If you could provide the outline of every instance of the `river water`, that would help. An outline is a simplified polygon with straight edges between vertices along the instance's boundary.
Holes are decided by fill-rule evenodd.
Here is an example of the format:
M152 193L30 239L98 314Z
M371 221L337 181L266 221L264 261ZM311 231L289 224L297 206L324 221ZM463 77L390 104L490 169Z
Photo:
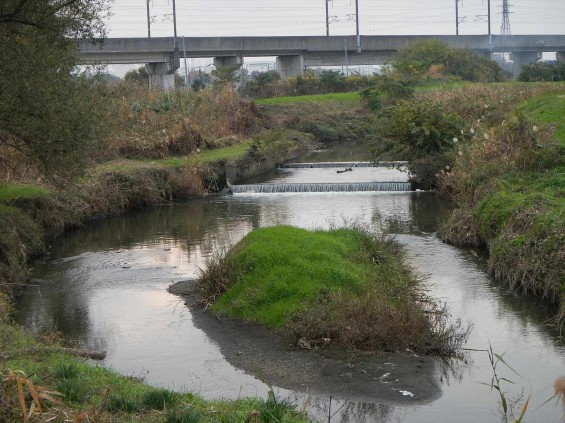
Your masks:
M491 345L520 376L501 364L498 369L501 375L514 381L516 385L504 384L510 398L531 396L526 422L559 422L564 410L555 400L539 406L553 395L553 383L557 377L565 375L565 346L562 337L546 323L553 311L534 301L516 297L494 283L485 271L484 262L477 254L442 243L434 233L438 223L445 215L447 205L432 193L416 192L247 194L196 199L183 204L160 207L94 222L66 234L54 243L47 258L35 264L33 274L36 287L29 288L19 304L18 322L37 333L58 330L89 348L108 351L103 364L121 373L142 377L149 383L181 391L190 391L211 399L257 395L265 397L269 388L255 376L233 367L223 356L219 345L194 324L191 312L179 299L165 290L171 283L195 277L212 254L233 244L254 228L280 224L287 224L307 228L319 228L354 220L394 235L406 250L409 263L421 273L428 275L426 283L432 296L448 303L453 317L474 324L466 348L486 350ZM471 351L465 361L454 364L436 377L441 381L439 398L423 403L412 401L359 401L340 398L332 405L346 404L331 422L458 422L499 421L498 394L482 383L491 383L492 372L486 351ZM263 178L262 182L322 182L349 181L399 180L400 170L360 169L337 175L335 169L284 169ZM313 418L322 420L328 411L328 397L274 387L276 394L306 408Z

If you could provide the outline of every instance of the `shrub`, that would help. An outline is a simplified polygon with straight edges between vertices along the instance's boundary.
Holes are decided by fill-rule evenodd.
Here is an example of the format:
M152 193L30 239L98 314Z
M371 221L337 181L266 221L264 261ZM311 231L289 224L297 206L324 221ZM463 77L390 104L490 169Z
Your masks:
M413 95L414 91L412 82L408 80L393 78L384 74L383 76L377 76L371 86L361 91L360 94L363 100L366 101L369 108L375 111L381 109L383 106L393 104L397 101L403 99L408 99Z
M340 92L346 89L347 80L344 74L341 71L327 70L320 73L319 82L321 87L324 92Z
M489 60L470 50L464 49L453 49L443 42L436 39L419 40L398 52L395 58L394 69L406 78L422 77L432 70L437 73L438 65L442 66L446 73L468 81L483 82L496 82L504 80L504 76L502 70L496 62Z
M521 66L521 70L517 80L527 82L565 81L565 62L559 60L558 62L550 63L545 62L533 63Z
M448 110L440 102L400 101L397 105L390 108L388 115L388 124L384 131L387 137L395 140L404 147L412 158L422 157L431 154L446 152L453 147L453 139L461 136L461 131L465 126L465 122L459 115Z

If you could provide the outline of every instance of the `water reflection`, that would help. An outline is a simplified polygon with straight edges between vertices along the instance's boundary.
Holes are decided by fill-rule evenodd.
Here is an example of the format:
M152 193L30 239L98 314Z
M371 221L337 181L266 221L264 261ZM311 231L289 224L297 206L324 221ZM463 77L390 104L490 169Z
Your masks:
M232 367L205 333L194 326L191 314L178 299L164 291L171 282L195 276L214 250L234 243L254 228L279 224L289 224L307 228L326 227L333 222L358 220L395 234L405 247L411 264L420 271L429 275L428 284L432 295L449 303L454 316L475 324L468 347L485 349L490 341L497 352L508 352L506 357L529 381L520 381L509 393L515 396L523 385L532 389L531 411L551 396L552 382L563 370L565 355L562 338L543 324L550 314L535 302L518 299L490 281L479 258L468 252L443 244L432 234L447 207L437 196L426 193L335 193L318 194L256 195L201 199L173 207L167 206L92 223L59 239L52 249L50 257L35 266L34 275L40 287L28 291L19 305L19 321L36 332L57 329L88 346L109 351L106 364L121 372L145 377L150 383L197 392L209 398L266 395L268 388L254 377ZM496 420L496 396L479 382L490 382L491 372L485 353L473 353L471 365L460 364L445 382L442 397L427 405L404 406L348 400L332 422L397 421L418 422L458 421ZM279 389L278 393L302 406L305 401L311 413L322 420L329 411L329 398ZM529 421L559 421L561 408L549 404L529 414Z

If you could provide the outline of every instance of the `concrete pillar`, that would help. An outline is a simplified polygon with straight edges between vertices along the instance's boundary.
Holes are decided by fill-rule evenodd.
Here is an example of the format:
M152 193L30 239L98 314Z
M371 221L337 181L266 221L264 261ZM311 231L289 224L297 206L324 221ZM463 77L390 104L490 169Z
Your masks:
M213 61L213 63L216 68L227 67L234 67L238 66L239 67L243 64L243 60L242 56L228 56L224 57L215 57Z
M304 59L303 55L294 55L292 56L278 56L276 59L276 69L282 79L287 79L293 77L302 76L304 71Z
M519 52L514 52L510 53L510 58L513 62L512 69L512 73L515 78L519 75L521 66L535 62L542 58L542 52L530 51L521 51Z
M148 71L150 88L157 90L171 90L175 88L174 77L174 70L171 74L170 66L166 63L147 63L146 67Z
M556 53L556 57L557 61L565 61L565 51L561 51Z

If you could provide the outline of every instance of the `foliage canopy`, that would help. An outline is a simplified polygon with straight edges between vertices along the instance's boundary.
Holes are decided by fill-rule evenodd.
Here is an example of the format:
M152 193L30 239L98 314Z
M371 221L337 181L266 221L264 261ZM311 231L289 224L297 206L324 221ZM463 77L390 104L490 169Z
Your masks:
M0 86L0 150L3 158L0 162L0 171L5 175L16 177L18 173L13 164L16 156L23 156L29 165L38 173L51 176L67 174L82 167L84 160L93 144L100 118L94 111L99 110L100 97L96 97L92 87L97 82L76 75L76 65L80 62L75 39L92 39L104 36L103 18L108 6L108 0L5 0L0 3Z
M480 82L499 82L504 80L503 72L496 62L490 60L473 51L465 49L453 49L443 42L436 39L428 39L418 41L397 52L395 59L394 68L405 77L423 77L434 67L441 66L448 75L452 75L467 81Z

